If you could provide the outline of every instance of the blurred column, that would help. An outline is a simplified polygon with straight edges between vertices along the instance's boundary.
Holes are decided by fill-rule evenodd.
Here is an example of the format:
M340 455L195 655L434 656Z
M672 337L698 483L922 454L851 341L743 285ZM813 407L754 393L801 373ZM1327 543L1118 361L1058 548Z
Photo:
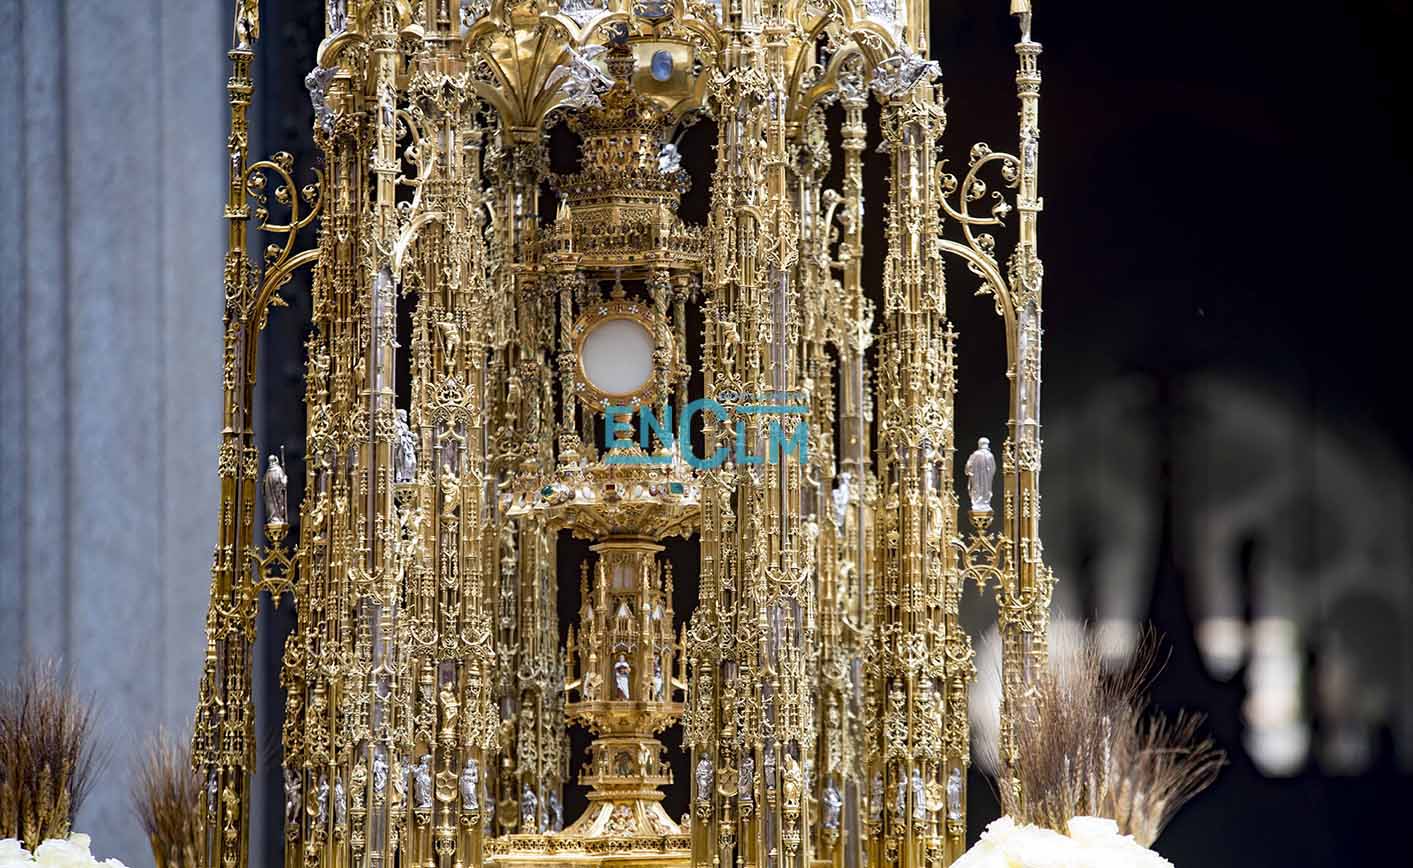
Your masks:
M197 683L215 516L215 450L218 443L224 128L223 67L229 4L223 1L102 3L91 0L0 0L6 34L0 38L0 106L5 228L0 231L0 474L0 674L9 677L24 656L61 658L80 690L94 697L109 762L76 825L93 836L96 852L137 866L151 864L148 847L127 800L133 761L143 739L161 723L181 727L191 713Z

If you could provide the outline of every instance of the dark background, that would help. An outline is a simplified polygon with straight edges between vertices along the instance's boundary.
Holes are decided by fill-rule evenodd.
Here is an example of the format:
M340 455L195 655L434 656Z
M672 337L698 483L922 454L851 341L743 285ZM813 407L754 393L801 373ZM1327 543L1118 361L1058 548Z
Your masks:
M1215 786L1179 815L1156 847L1179 866L1356 865L1409 838L1400 822L1412 781L1408 727L1413 601L1407 478L1412 460L1404 353L1408 320L1405 204L1409 198L1408 139L1399 118L1410 17L1408 0L1336 4L1061 3L1036 0L1035 38L1044 43L1040 239L1045 266L1046 541L1077 616L1113 615L1110 551L1127 551L1128 619L1152 621L1167 637L1172 655L1153 688L1158 707L1203 710L1231 762ZM1237 617L1249 621L1278 598L1299 629L1305 715L1318 742L1322 724L1312 686L1334 641L1356 662L1346 676L1353 695L1376 688L1393 697L1391 710L1370 724L1371 756L1355 769L1326 767L1317 750L1280 777L1263 773L1245 751L1247 686L1241 671L1225 679L1208 673L1195 638L1195 623L1214 607L1197 582L1207 560L1224 561ZM933 53L943 67L949 126L944 140L955 170L976 140L1014 150L1014 29L1005 0L953 0L932 5ZM288 149L301 167L313 165L308 98L302 84L323 26L318 0L287 0L265 6L255 105L257 154ZM960 336L959 451L983 434L998 440L1006 414L1000 334L989 300L969 298L974 281L954 264L950 305ZM308 320L306 285L286 291L296 310L272 317L261 377L265 442L288 444L291 488L302 484L302 323ZM867 163L873 280L881 273L882 157ZM975 777L970 813L974 836L995 816L984 782ZM262 628L264 690L274 690L279 654ZM1093 483L1100 475L1139 490L1136 501L1106 495ZM1271 485L1287 493L1241 510L1222 510ZM1241 524L1212 552L1211 515ZM277 831L280 807L275 796L264 828ZM577 594L577 570L561 575L566 593ZM678 590L690 595L681 559Z

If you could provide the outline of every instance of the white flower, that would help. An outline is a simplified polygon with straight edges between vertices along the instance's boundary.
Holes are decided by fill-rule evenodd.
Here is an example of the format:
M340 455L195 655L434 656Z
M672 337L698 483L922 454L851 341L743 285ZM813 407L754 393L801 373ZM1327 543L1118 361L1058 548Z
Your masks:
M954 864L953 868L1173 868L1170 862L1139 844L1130 836L1119 835L1117 825L1112 820L1090 817L1073 818L1067 825L1068 835L1032 826L1018 826L1010 817L1002 817L990 825L978 843Z
M0 839L0 868L24 868L33 864L31 854L26 850L18 839Z
M36 864L50 868L91 868L94 861L89 849L87 836L74 835L67 839L49 839L41 843L34 852L34 860Z

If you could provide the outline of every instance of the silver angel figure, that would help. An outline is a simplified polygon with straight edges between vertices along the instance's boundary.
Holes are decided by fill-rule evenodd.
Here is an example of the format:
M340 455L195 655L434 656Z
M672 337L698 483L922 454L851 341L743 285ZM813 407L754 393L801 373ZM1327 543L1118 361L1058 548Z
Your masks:
M416 438L409 425L407 412L404 408L397 411L395 454L395 482L400 483L409 483L415 481L417 462L417 447Z
M904 44L894 53L878 64L874 71L872 85L875 91L881 96L890 98L904 94L923 81L932 81L941 76L940 67L936 61L927 60L915 53L910 46Z
M581 109L600 106L599 95L613 86L613 79L591 62L607 50L603 45L590 45L579 51L568 47L569 63L556 67L547 79L544 88L547 92L562 83L565 96L565 104L572 108Z
M315 122L327 135L332 132L336 113L327 100L328 89L338 72L337 67L331 68L316 65L306 76L304 82L309 94Z
M991 505L993 489L993 484L996 467L995 459L989 448L990 439L983 437L978 440L978 447L967 460L965 470L968 481L971 509L972 513L988 513L992 511Z
M417 809L431 809L433 802L433 792L431 776L431 754L423 754L414 771L416 805Z
M271 524L287 524L287 476L277 455L271 454L263 482L266 504L267 522Z
M461 796L463 810L469 812L477 810L477 801L479 793L479 769L475 758L468 758L459 779L459 788Z

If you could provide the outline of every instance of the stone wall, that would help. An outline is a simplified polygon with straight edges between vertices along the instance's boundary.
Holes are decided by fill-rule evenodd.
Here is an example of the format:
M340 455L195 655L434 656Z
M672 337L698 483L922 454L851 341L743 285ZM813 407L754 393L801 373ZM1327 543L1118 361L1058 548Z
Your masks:
M215 452L219 441L225 110L225 58L230 4L221 0L0 0L0 119L0 205L6 218L0 233L0 654L0 674L10 675L24 656L61 659L79 687L98 701L101 735L112 757L76 825L93 836L96 853L141 867L152 860L128 801L129 774L142 740L160 724L184 728L193 706L202 652L210 557L216 526Z

